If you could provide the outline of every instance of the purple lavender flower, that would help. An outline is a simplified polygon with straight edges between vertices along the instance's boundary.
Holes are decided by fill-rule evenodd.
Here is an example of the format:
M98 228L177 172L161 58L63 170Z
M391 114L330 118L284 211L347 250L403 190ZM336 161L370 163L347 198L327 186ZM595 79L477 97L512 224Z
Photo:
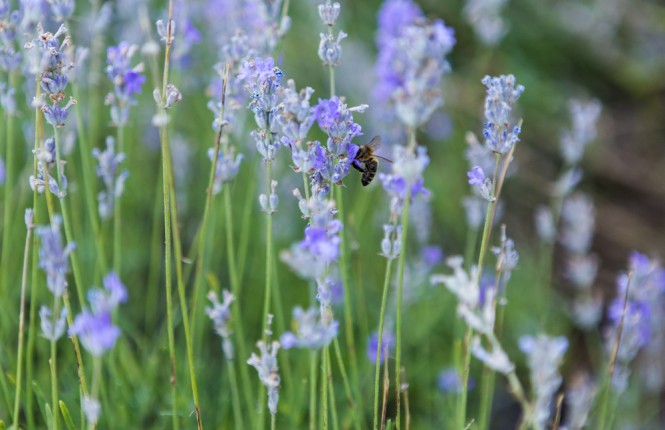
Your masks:
M375 69L378 79L374 92L376 100L381 103L389 102L397 116L406 126L414 128L424 124L436 109L443 104L440 85L443 74L449 71L449 66L445 59L455 43L453 31L444 25L443 21L438 20L432 23L422 20L422 13L418 6L409 1L394 0L386 2L379 13L379 29L377 40L379 55Z
M335 25L336 21L339 16L340 12L340 5L338 2L332 3L328 0L327 0L325 4L319 4L318 9L319 15L324 25L331 27Z
M590 249L592 240L595 221L595 211L593 203L587 195L582 193L578 193L571 196L566 199L563 204L561 216L562 220L562 228L559 239L561 243L567 251L573 254L586 254Z
M330 66L335 67L340 64L342 52L341 41L348 36L344 31L340 31L336 39L334 37L332 33L326 34L320 32L320 42L318 50L318 54L324 66Z
M105 189L98 194L98 209L100 217L105 220L112 216L116 198L120 198L124 190L124 184L129 175L127 170L120 171L120 165L125 159L125 153L115 153L115 139L109 135L106 139L106 148L103 152L96 148L92 149L92 154L98 161L98 165L96 169L97 175L102 179Z
M535 428L545 428L550 417L552 400L562 381L558 368L568 347L568 341L564 336L555 338L544 335L540 335L536 337L524 336L519 339L519 347L527 356L534 396L532 418Z
M396 259L400 253L401 242L402 226L400 225L396 226L392 224L383 224L384 233L384 237L381 242L381 255L390 260Z
M66 308L61 309L59 317L52 316L52 311L47 307L42 305L39 312L43 336L47 339L53 342L57 341L64 333L65 329L67 312Z
M395 337L388 331L384 330L382 341L382 348L380 360L380 363L383 363L385 359L390 353L390 351L394 349L396 342ZM375 362L377 356L379 344L378 337L378 332L373 332L369 337L367 346L366 355L369 361Z
M291 147L305 140L307 135L315 120L315 108L310 105L310 99L314 91L311 87L307 87L298 92L294 80L288 80L286 86L280 88L282 102L279 108L279 115L276 120L281 130L283 145Z
M337 335L339 324L337 321L333 321L329 324L324 324L320 316L320 312L315 308L311 308L306 311L297 306L293 310L293 321L292 326L296 327L295 332L287 331L281 336L280 341L283 348L287 349L294 348L320 349L329 344Z
M444 394L454 394L462 392L462 381L459 373L453 368L443 369L438 375L437 378L437 389ZM468 391L472 390L475 385L473 379L469 378L468 383Z
M230 182L235 179L239 171L240 164L244 158L242 154L235 154L235 148L231 146L228 149L228 154L226 154L221 149L218 153L218 157L213 186L213 193L217 194L221 192L223 184L227 182ZM208 155L211 160L214 156L214 149L209 147Z
M72 15L75 8L75 4L74 0L49 0L49 5L52 13L56 21L61 22L68 20Z
M410 152L403 146L396 145L393 149L393 155L392 174L386 174L380 173L379 178L384 188L391 198L391 217L399 217L402 211L404 202L409 191L412 200L419 195L428 196L430 192L424 186L423 171L429 163L429 158L425 147L417 147L416 153Z
M121 127L127 124L129 117L129 108L137 103L135 95L140 94L142 85L144 84L146 79L143 73L143 64L140 63L133 67L131 65L132 58L138 49L138 46L132 45L125 41L116 46L112 46L107 49L107 63L106 72L114 87L113 92L109 93L106 97L105 103L111 106L111 117L114 125Z
M501 9L505 6L506 0L467 0L464 9L464 14L466 19L472 26L479 40L486 45L493 46L499 43L508 30L507 25L501 16Z
M573 125L572 129L565 132L562 136L560 142L561 152L567 164L572 165L579 163L582 157L585 147L596 138L596 123L601 113L602 107L599 101L595 100L588 102L583 102L579 100L571 100L569 103L569 109L571 114Z
M67 284L66 279L66 275L69 271L68 259L71 252L76 248L72 242L63 248L60 226L63 220L57 214L52 218L51 225L47 226L41 226L36 228L36 234L41 238L41 246L39 252L39 267L46 272L47 286L53 295L59 297L63 295Z
M485 101L485 116L487 120L483 133L486 140L486 145L495 152L506 155L519 140L519 136L521 129L519 125L512 125L512 120L511 116L513 107L525 89L522 85L515 85L515 77L512 75L502 75L498 77L487 76L481 81L487 88L487 95Z
M124 285L115 272L110 272L103 280L104 289L91 289L88 293L88 299L92 313L96 315L104 313L110 313L121 303L125 303L128 297L126 289Z
M43 104L40 108L44 115L45 121L55 128L60 128L64 126L69 114L69 111L72 106L76 104L76 100L70 97L70 101L64 106L61 106L55 102L51 105Z
M86 350L91 354L98 357L104 354L107 350L112 349L116 341L120 334L120 329L113 324L110 313L104 312L98 314L94 314L88 311L84 311L77 316L69 331L70 336L78 336Z
M493 184L491 178L486 178L482 168L479 166L475 166L471 171L467 172L468 182L470 185L474 185L480 194L485 200L490 201L496 200L493 195Z
M259 341L257 345L261 353L260 357L253 353L246 363L256 368L261 382L267 389L268 393L268 407L272 415L276 415L279 398L279 393L280 377L278 373L277 358L276 356L280 346L280 342L274 341L268 346L263 341Z
M231 305L235 298L228 290L223 290L223 301L220 303L216 293L212 291L207 296L212 303L212 307L206 307L206 313L213 322L215 331L222 339L222 345L225 356L230 360L233 359L233 347L229 338L232 333L231 329L229 326L231 319Z

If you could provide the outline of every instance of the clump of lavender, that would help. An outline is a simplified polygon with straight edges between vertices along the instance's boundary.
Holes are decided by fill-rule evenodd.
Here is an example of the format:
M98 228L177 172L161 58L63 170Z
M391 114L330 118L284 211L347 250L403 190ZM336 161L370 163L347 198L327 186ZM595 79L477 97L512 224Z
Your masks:
M535 216L537 231L542 241L551 249L556 236L559 219L562 222L559 241L566 251L566 264L565 275L574 287L574 296L572 308L572 319L581 328L588 329L595 326L600 319L602 312L602 301L600 295L593 292L592 287L595 280L599 264L599 258L590 252L594 226L594 207L591 198L582 193L572 193L583 175L579 165L586 146L596 138L596 123L602 110L599 101L583 102L573 99L569 104L572 121L572 128L563 132L560 141L560 149L564 162L564 169L553 188L552 201L549 208L542 206L537 209Z
M661 311L652 307L661 303L665 294L665 271L656 260L651 260L645 255L638 252L633 252L630 257L629 266L632 276L626 273L621 273L617 279L617 296L609 306L608 315L611 325L606 334L606 349L611 352L616 342L617 333L622 323L620 337L612 383L615 389L619 394L627 388L627 381L630 374L629 365L635 358L640 350L648 344L651 338L651 334L654 329L654 321L660 322L652 316Z
M425 168L429 165L430 160L427 154L427 149L422 146L417 147L414 152L410 152L408 148L398 145L393 148L393 161L391 174L386 174L380 173L379 177L384 189L390 197L390 218L393 223L397 221L403 212L405 202L407 198L414 199L420 195L427 197L430 193L424 186L424 180L423 176Z
M105 70L113 85L113 91L106 96L105 100L105 104L111 106L111 117L113 124L117 127L123 127L127 124L129 117L129 108L137 103L136 96L141 93L141 88L146 79L143 73L143 64L139 63L134 66L131 65L133 56L138 50L138 46L124 41L116 46L112 46L107 49L107 65Z
M568 340L564 337L553 338L545 335L540 335L536 337L528 336L521 337L519 341L519 347L527 356L527 363L530 370L533 400L532 401L533 409L531 413L530 421L535 429L545 429L550 419L553 397L561 384L562 380L558 368L568 347Z
M293 321L292 325L295 329L294 332L288 331L283 334L280 339L280 343L284 349L288 349L295 348L320 349L329 344L337 335L339 323L335 320L326 325L322 320L319 310L312 308L305 310L298 306L293 309Z
M208 299L212 302L212 307L206 307L206 313L213 322L215 331L222 339L222 348L227 359L232 361L233 357L233 346L230 340L230 336L232 333L230 326L231 318L231 304L235 299L234 295L225 289L223 292L223 300L220 304L217 294L212 291L208 294Z
M125 156L124 152L116 153L115 139L109 135L106 139L106 149L102 151L96 148L92 149L92 154L98 160L97 175L102 179L105 189L98 194L98 209L100 217L104 220L108 219L112 216L116 198L120 198L124 190L124 184L129 175L127 170L120 171L120 164L125 160Z
M374 92L375 100L381 104L387 104L392 112L391 117L397 116L407 128L414 129L424 124L435 110L443 104L441 88L442 76L451 69L445 58L455 44L454 32L440 20L432 22L425 21L421 10L413 2L401 0L389 0L383 5L379 15L379 29L377 37L379 55L375 69L378 79Z

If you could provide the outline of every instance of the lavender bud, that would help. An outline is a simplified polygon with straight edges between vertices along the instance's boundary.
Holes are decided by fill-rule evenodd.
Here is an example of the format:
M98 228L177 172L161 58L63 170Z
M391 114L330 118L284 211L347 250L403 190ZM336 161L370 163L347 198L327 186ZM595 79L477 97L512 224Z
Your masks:
M181 100L182 100L182 96L176 86L172 84L168 84L166 87L166 100L164 106L165 109L169 109L173 104Z
M157 31L160 39L168 45L172 44L174 39L176 26L176 22L173 20L169 21L168 25L164 24L163 20L158 20L156 23Z
M319 57L322 61L323 65L338 66L340 63L342 52L341 41L347 37L348 35L342 31L340 31L336 40L332 34L327 34L320 33L320 42L318 52Z
M34 213L32 208L27 208L25 211L24 219L26 227L28 230L34 227L33 222L34 217Z
M340 14L340 4L337 2L331 4L330 0L327 0L325 4L318 5L318 9L319 15L324 25L332 27L335 23Z

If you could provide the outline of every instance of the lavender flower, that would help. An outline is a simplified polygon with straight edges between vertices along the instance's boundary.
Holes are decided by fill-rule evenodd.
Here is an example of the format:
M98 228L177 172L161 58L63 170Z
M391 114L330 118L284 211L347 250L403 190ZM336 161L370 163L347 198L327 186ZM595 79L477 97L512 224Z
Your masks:
M111 272L103 280L104 289L93 289L88 292L88 299L91 311L84 310L77 316L69 330L69 335L79 337L85 349L94 356L99 357L114 346L116 341L120 334L120 329L114 325L111 316L117 305L127 301L127 291L115 272Z
M563 224L561 234L559 239L561 243L568 252L575 254L586 254L590 249L595 221L594 207L590 198L586 194L579 193L567 198L564 202L561 215Z
M384 188L391 198L391 217L396 220L401 214L408 191L412 200L419 195L429 196L429 191L424 186L423 171L429 163L429 158L425 147L419 146L414 153L402 146L396 145L393 150L393 155L392 174L386 174L380 173L379 177Z
M534 215L535 219L536 230L539 237L543 242L548 243L552 243L556 235L556 226L555 228L552 212L548 207L542 206L537 207Z
M235 298L228 290L223 290L223 300L220 304L216 292L210 291L207 297L212 303L212 307L206 307L206 313L213 322L215 331L222 339L222 348L227 359L232 360L233 358L233 346L230 340L230 336L232 332L229 326L231 319L231 305Z
M68 259L71 252L76 248L72 242L63 248L60 227L62 220L60 216L56 215L52 219L50 226L42 226L36 228L36 234L40 237L42 245L39 251L39 267L46 272L47 284L48 288L54 296L59 297L63 295L67 284L66 279L66 275L69 271Z
M69 331L69 334L78 336L85 349L94 356L98 357L104 354L107 350L112 349L116 341L120 334L120 329L113 324L110 313L104 312L98 314L94 314L88 311L84 311L77 316Z
M218 153L218 157L213 186L213 193L217 194L221 192L223 184L234 180L238 173L240 165L243 159L243 154L235 154L235 148L231 146L228 149L228 154L226 154L221 149ZM209 148L208 155L211 160L214 156L214 148Z
M279 398L279 393L280 377L278 373L277 358L276 356L280 346L280 342L274 341L268 346L262 341L258 341L257 346L261 353L260 357L253 353L246 363L256 368L261 382L267 389L268 393L268 407L272 415L276 415Z
M21 13L17 10L11 10L10 3L4 1L0 6L0 70L11 72L18 70L21 65L22 57L20 53L16 51L16 40L21 22ZM5 82L0 82L0 86L4 86ZM5 92L0 90L0 94ZM0 103L5 108L4 103Z
M106 72L114 87L113 91L106 96L105 104L111 106L111 117L114 125L121 128L127 124L129 117L130 106L137 104L136 95L140 94L142 85L144 84L146 79L143 73L143 64L140 63L132 67L131 64L132 58L138 49L138 45L132 45L125 41L116 46L112 46L107 49L107 63Z
M42 305L39 312L40 316L42 333L44 337L50 341L55 342L64 334L66 321L67 312L66 308L61 309L59 317L52 316L52 311L47 307Z
M516 268L519 261L519 255L514 246L514 241L506 236L505 227L503 227L501 231L501 241L499 247L494 247L491 249L492 253L496 255L497 259L496 268L497 273L501 273L501 284L500 289L503 289L511 277L512 271Z
M471 345L471 351L474 356L489 368L497 372L504 374L508 374L514 371L515 367L499 343L495 341L496 337L489 340L494 340L490 345L490 350L487 350L482 344L479 336L474 336Z
M90 423L96 424L101 414L101 405L99 401L94 398L90 396L84 396L82 404L82 408L86 418Z
M54 169L56 161L56 155L55 140L51 137L46 140L40 147L32 151L37 159L37 168L38 172L37 176L31 175L29 179L30 188L34 190L36 188L38 193L43 193L48 183L49 191L60 198L64 198L68 184L67 179L64 173L65 162L61 159L61 183L59 186L56 180L51 174Z
M116 198L120 198L124 190L124 184L129 175L127 170L120 171L119 166L125 159L125 153L115 153L115 139L109 135L106 139L106 148L103 152L96 148L92 149L92 154L98 161L98 165L96 171L98 176L102 179L105 189L98 194L98 209L100 217L105 220L112 216Z
M485 44L490 46L497 45L507 32L507 25L501 16L501 12L506 3L506 0L467 0L463 11L466 19L472 26L478 38Z
M318 5L318 9L319 15L324 25L331 27L335 25L336 21L339 16L340 12L340 4L337 2L331 3L330 0L327 0L326 3Z
M579 163L582 157L585 147L596 138L596 123L601 113L602 107L599 101L595 100L588 102L584 102L577 100L571 100L569 103L569 109L571 114L573 125L572 129L565 132L562 136L560 142L561 152L567 164L572 165Z
M312 308L305 310L298 306L293 309L293 321L292 326L295 327L295 333L290 331L285 332L280 339L280 343L284 349L296 348L320 349L329 344L337 336L339 323L333 320L330 324L324 324L320 316L319 310Z
M471 171L467 172L468 181L470 185L474 185L482 197L486 200L490 202L495 200L495 197L493 195L493 184L490 178L485 177L483 170L480 166L475 166Z
M316 118L314 107L310 106L310 99L314 91L311 87L307 87L298 92L294 81L290 79L285 87L279 89L282 102L279 107L279 114L276 120L279 126L282 136L282 145L290 147L294 150L294 146L299 146L305 139Z
M574 379L572 386L567 392L565 397L569 412L567 416L565 424L562 428L564 430L582 430L585 426L594 401L597 389L595 384L585 375Z
M318 52L319 57L322 61L324 66L330 66L335 67L339 65L340 63L342 52L341 41L349 35L340 30L336 39L334 37L332 33L326 34L320 32L320 42Z
M400 225L396 226L392 224L383 224L384 233L384 237L381 243L381 255L390 260L394 260L399 256L401 243L402 226Z
M462 389L462 382L461 377L457 370L453 368L443 369L438 375L437 378L437 389L444 394L454 394L461 393ZM474 381L470 378L468 381L468 390L470 391L474 386Z
M380 360L380 364L382 364L386 358L394 348L396 344L396 340L393 334L389 330L384 329L381 343L382 347ZM368 340L367 346L366 355L369 361L374 363L376 360L379 344L378 336L378 332L373 332L370 336Z
M545 335L540 335L536 337L528 336L521 337L519 341L519 348L527 355L531 378L531 382L534 394L533 407L531 420L536 429L544 429L550 417L551 405L554 395L561 384L562 378L558 371L564 354L568 347L568 340L564 337L553 338Z
M75 4L74 0L49 0L48 2L52 13L56 21L61 22L68 20L72 15L75 8Z
M520 125L512 125L512 109L524 90L522 85L516 85L515 78L513 75L502 75L498 77L487 76L481 81L487 88L487 95L485 101L485 116L487 120L483 133L486 140L486 145L494 152L505 155L510 151L514 144L518 143L521 130Z

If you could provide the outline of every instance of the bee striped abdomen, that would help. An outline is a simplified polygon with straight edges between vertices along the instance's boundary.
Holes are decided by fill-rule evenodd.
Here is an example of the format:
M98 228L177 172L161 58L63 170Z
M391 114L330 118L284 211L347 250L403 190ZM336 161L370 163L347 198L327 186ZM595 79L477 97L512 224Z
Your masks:
M378 162L375 157L371 157L364 162L365 168L362 175L361 180L363 186L367 186L372 181L376 174L378 167Z

